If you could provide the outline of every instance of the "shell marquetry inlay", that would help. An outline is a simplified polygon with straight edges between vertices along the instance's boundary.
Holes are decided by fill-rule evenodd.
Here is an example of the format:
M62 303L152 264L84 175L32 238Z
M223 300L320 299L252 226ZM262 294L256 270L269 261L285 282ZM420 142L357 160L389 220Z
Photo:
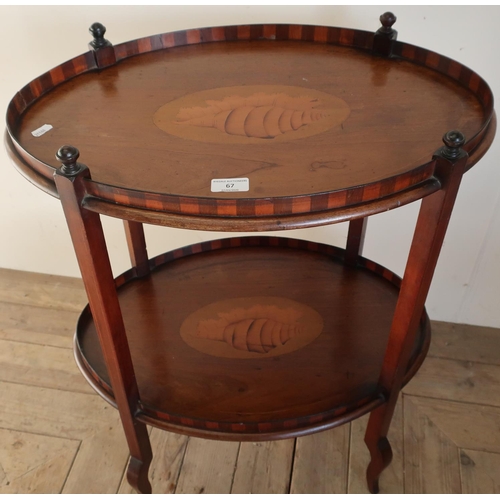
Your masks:
M180 329L181 336L186 343L199 351L216 356L236 358L248 358L280 355L300 349L318 337L323 329L323 319L317 312L308 306L289 299L274 297L249 297L238 299L231 299L213 303L196 311L186 318Z
M161 129L175 136L206 142L241 142L270 140L277 141L287 141L318 134L342 123L349 116L350 110L346 102L335 96L307 88L287 86L242 86L213 89L188 95L170 102L160 108L154 116L154 122Z

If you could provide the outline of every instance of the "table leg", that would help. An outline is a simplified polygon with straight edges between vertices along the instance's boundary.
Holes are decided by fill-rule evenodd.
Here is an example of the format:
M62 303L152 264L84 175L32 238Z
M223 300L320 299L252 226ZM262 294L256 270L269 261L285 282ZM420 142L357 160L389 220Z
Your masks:
M354 219L350 222L348 232L346 248L345 261L346 265L351 266L356 266L358 259L362 252L364 243L367 223L367 218Z
M124 220L124 225L129 252L132 265L135 269L138 277L146 276L150 271L144 231L142 223Z
M378 480L381 473L391 462L392 452L387 437L394 410L410 358L427 295L456 197L469 155L459 148L463 143L463 139L456 147L445 147L438 151L434 157L436 164L436 175L441 181L443 186L441 190L423 199L419 214L392 324L385 356L379 382L386 395L386 402L371 413L365 436L365 440L371 455L371 461L367 470L367 481L370 492L375 493L379 490Z
M66 218L89 301L112 386L114 397L120 414L131 456L127 472L128 481L138 492L151 493L151 486L148 479L148 471L152 456L152 452L146 425L136 420L134 416L138 407L139 393L122 316L100 219L98 214L82 208L82 201L85 195L85 180L90 177L87 166L77 164L75 159L67 169L63 167L56 171L55 180ZM78 151L72 147L69 153L74 158L78 158Z

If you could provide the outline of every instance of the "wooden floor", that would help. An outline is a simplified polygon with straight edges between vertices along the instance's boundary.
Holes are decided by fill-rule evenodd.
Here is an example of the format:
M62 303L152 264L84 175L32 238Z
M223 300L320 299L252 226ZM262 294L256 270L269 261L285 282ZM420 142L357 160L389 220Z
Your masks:
M124 476L128 455L117 412L92 391L78 371L72 356L72 334L77 316L86 301L80 280L6 270L0 270L0 493L131 493ZM434 322L430 354L419 373L403 392L389 436L394 450L394 461L381 477L381 493L500 493L500 330ZM369 456L362 440L367 420L365 416L349 425L303 438L263 443L231 443L190 438L152 429L151 438L155 457L150 472L154 493L367 493L364 476Z

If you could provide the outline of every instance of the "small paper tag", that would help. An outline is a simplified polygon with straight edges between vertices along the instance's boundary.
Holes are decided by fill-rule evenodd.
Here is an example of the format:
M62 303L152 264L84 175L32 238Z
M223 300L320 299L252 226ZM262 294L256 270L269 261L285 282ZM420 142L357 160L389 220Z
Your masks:
M211 192L244 192L249 191L249 178L236 178L232 179L211 179Z
M53 126L49 124L45 124L40 127L30 133L35 137L39 137L43 135L47 132L53 128Z

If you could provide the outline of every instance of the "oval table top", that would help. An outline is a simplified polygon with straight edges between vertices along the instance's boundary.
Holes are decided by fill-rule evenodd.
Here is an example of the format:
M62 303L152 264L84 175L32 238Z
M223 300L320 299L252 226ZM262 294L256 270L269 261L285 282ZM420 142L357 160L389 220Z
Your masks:
M23 170L41 187L53 192L52 174L59 165L54 155L64 143L77 147L93 178L88 187L88 197L138 209L199 217L235 217L302 216L380 200L418 188L434 177L432 155L441 145L442 134L455 128L464 134L471 167L482 155L493 139L488 129L493 113L493 99L488 85L475 73L456 62L429 51L397 42L391 58L373 55L373 33L333 28L279 25L254 27L213 28L161 35L106 48L118 62L101 69L92 51L62 65L33 81L16 95L9 108L8 125L12 150L28 168ZM47 123L53 128L37 137L32 133ZM409 201L424 195L416 193Z

